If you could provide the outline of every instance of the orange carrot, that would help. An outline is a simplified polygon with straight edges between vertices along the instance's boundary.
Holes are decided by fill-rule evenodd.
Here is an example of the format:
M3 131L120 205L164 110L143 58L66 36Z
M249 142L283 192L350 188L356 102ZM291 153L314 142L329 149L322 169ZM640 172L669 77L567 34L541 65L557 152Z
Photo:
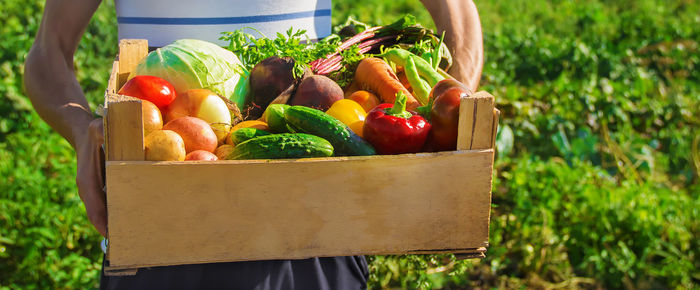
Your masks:
M369 90L376 93L384 103L394 103L397 93L402 92L407 96L406 108L410 110L415 110L420 104L412 95L401 83L388 64L380 58L364 58L359 64L355 73L355 80L362 89Z
M396 74L399 80L406 89L413 94L413 91L407 77L404 69L402 68L404 67L398 67L397 65Z

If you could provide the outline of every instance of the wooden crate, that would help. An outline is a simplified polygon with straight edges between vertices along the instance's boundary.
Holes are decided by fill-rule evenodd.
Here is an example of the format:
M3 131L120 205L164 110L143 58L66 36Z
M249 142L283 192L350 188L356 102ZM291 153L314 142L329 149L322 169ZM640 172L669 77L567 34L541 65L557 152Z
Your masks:
M495 134L499 115L494 106L494 97L484 91L461 100L458 150L450 152L358 157L339 157L290 160L261 160L198 162L145 162L140 100L116 94L137 62L147 54L147 43L143 40L122 40L120 44L120 54L114 64L105 98L106 178L109 241L108 245L109 273L116 273L141 267L201 263L275 259L299 259L320 256L437 253L460 253L470 257L482 257L488 245L488 236Z

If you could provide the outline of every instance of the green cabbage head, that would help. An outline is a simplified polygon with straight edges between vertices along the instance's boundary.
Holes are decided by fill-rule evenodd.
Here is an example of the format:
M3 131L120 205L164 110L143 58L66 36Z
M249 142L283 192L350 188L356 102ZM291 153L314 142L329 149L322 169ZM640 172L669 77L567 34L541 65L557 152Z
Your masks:
M209 42L193 39L181 39L151 52L139 63L134 71L130 74L129 78L139 75L148 75L160 77L171 83L178 94L190 89L208 89L231 100L242 110L245 104L249 89L248 80L249 73L244 67L236 55L230 51Z

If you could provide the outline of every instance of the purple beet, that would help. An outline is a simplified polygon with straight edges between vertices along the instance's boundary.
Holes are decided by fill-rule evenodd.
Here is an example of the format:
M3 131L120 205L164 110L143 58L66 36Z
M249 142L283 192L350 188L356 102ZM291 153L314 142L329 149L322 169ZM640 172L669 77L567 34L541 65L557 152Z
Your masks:
M321 75L315 75L303 79L297 88L296 92L289 104L292 105L300 105L314 108L325 111L335 102L344 98L344 93L342 89L339 85L329 78Z
M250 76L250 83L252 96L253 110L251 114L255 116L261 114L269 104L273 100L278 97L281 93L292 85L295 79L293 74L294 60L288 57L282 58L274 56L261 61L253 67Z

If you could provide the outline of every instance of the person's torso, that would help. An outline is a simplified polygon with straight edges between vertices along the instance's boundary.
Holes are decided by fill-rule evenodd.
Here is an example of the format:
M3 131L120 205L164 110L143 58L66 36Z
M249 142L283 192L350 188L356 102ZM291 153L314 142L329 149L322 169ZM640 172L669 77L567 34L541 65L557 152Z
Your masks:
M135 290L144 289L314 289L325 290L366 289L369 273L367 262L363 256L349 256L347 257L334 257L314 258L298 260L274 260L184 265L160 267L142 268L133 276L106 276L102 271L100 289L110 290L123 289ZM103 266L107 265L108 261L104 261Z
M331 0L201 0L197 1L187 0L115 0L119 29L119 39L125 39L129 38L148 39L150 47L158 47L166 45L178 39L189 38L201 39L223 45L228 44L220 40L221 32L233 31L247 26L256 29L245 31L255 36L259 36L256 30L268 37L274 38L278 32L283 33L292 27L296 30L301 29L306 30L309 39L314 40L328 36L331 32Z

